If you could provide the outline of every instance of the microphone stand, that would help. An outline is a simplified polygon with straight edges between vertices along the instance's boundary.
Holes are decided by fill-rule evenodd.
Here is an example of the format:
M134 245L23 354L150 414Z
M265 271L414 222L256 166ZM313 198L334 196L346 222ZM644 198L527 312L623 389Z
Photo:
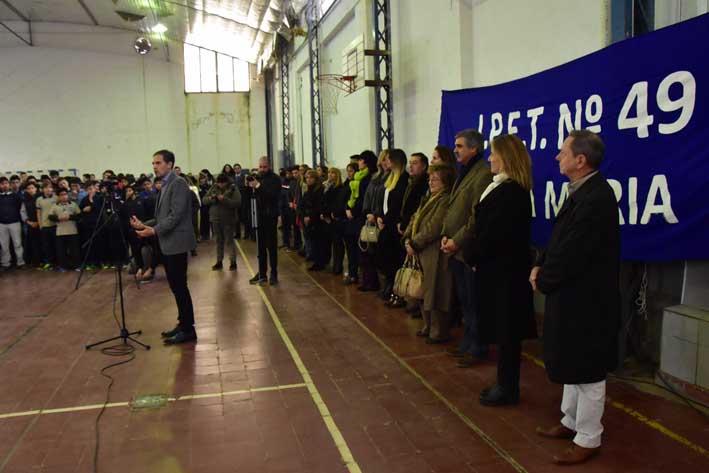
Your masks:
M133 338L133 335L138 335L143 334L141 330L130 332L127 328L123 293L122 272L123 264L120 260L115 263L115 268L118 285L119 298L121 311L121 317L120 332L117 336L86 345L84 349L89 350L94 347L100 345L116 340L122 340L123 345L128 345L128 340L142 347L147 350L150 350L150 345L145 344ZM115 204L112 194L110 201L111 211L111 215L98 230L109 223L117 219L118 215L115 208ZM123 244L123 248L127 248L125 236L119 221L119 230Z

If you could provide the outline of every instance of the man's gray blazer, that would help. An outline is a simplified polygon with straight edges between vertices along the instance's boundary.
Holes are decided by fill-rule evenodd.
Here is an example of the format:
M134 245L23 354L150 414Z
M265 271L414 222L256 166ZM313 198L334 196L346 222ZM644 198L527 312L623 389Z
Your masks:
M196 248L197 243L192 222L192 192L184 179L170 172L167 178L167 183L163 185L158 195L155 212L155 219L144 223L153 227L157 236L161 251L165 255L173 255L187 252Z

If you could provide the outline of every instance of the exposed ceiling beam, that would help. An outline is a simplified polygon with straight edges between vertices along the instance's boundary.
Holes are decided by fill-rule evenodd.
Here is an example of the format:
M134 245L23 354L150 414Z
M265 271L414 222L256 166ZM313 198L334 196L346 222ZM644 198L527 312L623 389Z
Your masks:
M33 46L31 39L30 41L29 41L24 38L4 23L4 22L0 21L0 26L4 27L4 28L8 31L27 45L29 46ZM31 32L30 34L30 39L31 37Z
M99 22L97 20L95 16L85 3L85 1L83 0L78 0L78 2L92 21L94 25L99 26Z
M0 0L0 2L7 6L8 10L9 9L25 22L29 22L31 20L27 17L11 4L9 0Z
M251 26L246 23L238 21L232 18L227 17L214 13L208 12L207 10L203 9L181 2L170 0L161 0L165 3L170 4L181 7L198 12L202 14L217 17L224 20L249 28L253 30L259 31L259 28L255 28Z

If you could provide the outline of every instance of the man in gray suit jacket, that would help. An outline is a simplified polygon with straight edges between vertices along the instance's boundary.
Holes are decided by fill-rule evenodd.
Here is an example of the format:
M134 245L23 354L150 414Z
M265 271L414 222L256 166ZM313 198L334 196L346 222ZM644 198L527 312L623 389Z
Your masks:
M196 239L192 224L192 209L191 192L185 180L173 172L175 157L173 153L167 150L160 150L153 155L153 168L156 176L163 181L157 200L154 219L143 223L133 216L130 223L136 230L137 235L144 238L156 236L162 253L167 278L178 307L178 325L173 329L162 333L166 345L195 341L197 337L194 327L194 314L193 305L187 283L187 253L196 248Z

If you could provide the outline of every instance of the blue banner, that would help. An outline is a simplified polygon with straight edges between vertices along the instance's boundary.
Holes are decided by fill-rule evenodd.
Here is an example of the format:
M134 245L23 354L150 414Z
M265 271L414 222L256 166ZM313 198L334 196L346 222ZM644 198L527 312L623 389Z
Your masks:
M542 246L547 242L553 220L567 195L567 179L560 175L556 156L570 130L586 128L600 134L606 145L606 156L601 168L617 197L622 236L622 253L625 260L659 261L709 258L709 113L709 18L709 14L636 38L626 40L558 67L518 80L494 86L443 92L438 143L453 147L455 133L466 128L477 128L486 139L486 149L490 140L503 133L514 133L524 140L532 158L534 179L532 196L534 204L533 243Z

